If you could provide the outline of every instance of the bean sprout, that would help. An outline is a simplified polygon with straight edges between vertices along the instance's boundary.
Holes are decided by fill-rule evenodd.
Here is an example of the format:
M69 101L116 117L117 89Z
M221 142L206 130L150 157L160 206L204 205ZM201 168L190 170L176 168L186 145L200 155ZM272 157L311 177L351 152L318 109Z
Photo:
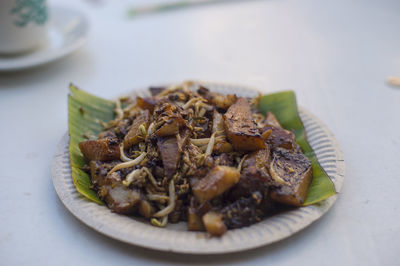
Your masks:
M174 180L172 179L169 184L169 202L168 206L156 213L152 216L157 218L166 216L174 210L175 206L175 191Z
M108 176L114 172L121 169L126 168L128 168L134 166L138 164L145 158L146 154L146 152L144 152L138 157L136 159L121 163L116 165L108 172L107 176Z
M120 159L124 162L132 161L133 159L130 158L125 155L124 151L124 147L123 143L121 143L120 148Z
M134 170L126 176L126 179L122 181L123 185L128 187L137 177L139 177L142 172L142 169L136 169Z
M168 216L166 216L162 218L161 221L155 218L151 218L151 220L150 220L153 225L156 226L161 227L165 227L168 221Z

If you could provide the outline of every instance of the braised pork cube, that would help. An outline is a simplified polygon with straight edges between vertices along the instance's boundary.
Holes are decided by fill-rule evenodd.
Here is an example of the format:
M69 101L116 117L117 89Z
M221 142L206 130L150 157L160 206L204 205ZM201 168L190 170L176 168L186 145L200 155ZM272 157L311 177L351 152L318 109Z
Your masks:
M226 191L234 185L239 181L240 175L239 171L235 168L226 166L215 166L205 177L198 181L192 189L193 193L200 202L204 202L205 201L210 200L220 195Z
M276 117L272 112L267 112L266 115L266 117L264 121L263 122L264 124L275 127L279 128L283 128L282 127L280 123Z
M213 211L211 211L207 213L201 218L206 229L210 235L215 236L220 236L224 234L227 230L227 228L223 220L223 215L220 213Z
M156 130L155 134L160 137L171 136L176 135L179 131L185 124L185 123L180 112L176 106L168 104L165 104L163 107L156 111L161 114L157 117L156 124L161 124L161 126Z
M161 93L162 92L167 88L164 87L150 87L149 90L152 95L153 96L154 96Z
M158 150L162 160L164 169L164 172L167 178L170 178L175 174L179 160L180 153L179 151L177 142L176 137L169 137L165 138L162 138L158 139L157 144Z
M171 178L176 172L177 167L183 150L189 138L190 134L190 130L184 130L180 133L178 139L176 136L170 137L159 138L157 142L158 151L162 160L165 174L167 178Z
M137 105L142 109L148 110L151 113L153 113L155 106L160 103L163 99L155 96L150 96L152 97L137 97Z
M242 165L241 176L238 183L232 189L230 193L230 198L236 199L240 197L247 197L251 196L254 192L258 191L262 193L267 190L271 180L268 169L270 162L270 151L267 145L267 148L259 151L253 152L245 159Z
M237 101L237 99L236 95L229 94L225 95L213 92L211 92L206 88L201 86L198 91L198 92L203 98L207 99L208 103L209 103L221 109L226 110Z
M134 119L130 128L128 132L124 138L123 144L125 149L129 148L132 146L137 144L145 138L145 132L142 131L146 131L149 125L150 121L150 114L148 110L144 110Z
M249 102L246 98L239 98L236 103L229 107L227 111L224 116L224 125L227 136L230 142L233 146L235 150L242 151L252 151L266 148L265 147L265 143L260 134L256 124L252 117L252 114Z
M193 207L189 207L188 210L188 230L193 231L204 231L205 229L201 216L198 215Z
M117 183L105 187L107 193L103 197L109 208L113 211L117 213L124 214L130 214L135 212L137 208L137 205L140 201L140 192L134 189L130 189L126 187L121 183Z
M221 214L223 215L223 220L225 225L230 229L235 228L239 228L253 224L260 221L265 216L259 207L261 203L261 194L257 193L252 197L243 197L232 203L228 205L221 210Z
M271 198L278 202L294 206L300 206L304 203L313 174L310 160L305 155L301 153L292 152L286 149L278 148L272 152L272 158L269 169L270 174L276 186L271 189Z
M136 211L138 203L140 202L140 192L137 190L133 190L127 187L122 184L122 178L120 172L115 172L110 175L107 175L108 171L112 169L117 163L115 161L111 163L105 163L97 161L90 161L90 170L91 174L92 182L96 189L100 198L104 200L110 209L114 212L124 214L130 214Z
M269 144L272 150L276 148L284 148L289 150L298 152L301 151L299 146L297 145L295 135L290 131L283 128L278 120L274 114L270 112L267 112L266 117L263 122L266 126L259 130L261 134L266 143Z
M295 135L290 131L286 130L282 128L278 128L273 126L265 126L261 131L263 132L261 136L267 136L265 137L265 141L271 148L272 151L276 148L284 148L293 151L298 150L299 148L296 142Z
M90 140L79 143L79 147L84 157L89 161L93 160L108 161L120 158L120 152L118 140L119 139L111 137L102 138L97 140Z

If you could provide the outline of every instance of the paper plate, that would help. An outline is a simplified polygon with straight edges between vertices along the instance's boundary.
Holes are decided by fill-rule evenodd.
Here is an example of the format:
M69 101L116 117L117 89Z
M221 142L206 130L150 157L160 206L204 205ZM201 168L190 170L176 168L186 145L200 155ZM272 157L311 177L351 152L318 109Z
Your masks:
M286 238L307 227L326 213L336 200L337 194L318 204L299 208L276 215L248 227L231 230L221 237L209 237L203 232L191 232L186 230L186 223L170 224L164 228L160 228L150 225L148 221L140 218L126 216L113 213L105 206L101 206L85 199L77 192L72 181L68 151L68 135L66 134L59 143L52 165L52 171L53 183L58 195L68 210L86 225L103 234L115 239L131 244L152 249L181 253L202 254L214 254L241 251L266 245ZM308 140L322 166L332 180L339 193L344 180L344 162L341 150L333 135L325 125L311 113L300 107L299 112L305 127ZM224 93L235 93L240 96L253 97L258 94L255 90L247 87L201 82L213 91ZM137 95L148 95L147 89L135 91Z

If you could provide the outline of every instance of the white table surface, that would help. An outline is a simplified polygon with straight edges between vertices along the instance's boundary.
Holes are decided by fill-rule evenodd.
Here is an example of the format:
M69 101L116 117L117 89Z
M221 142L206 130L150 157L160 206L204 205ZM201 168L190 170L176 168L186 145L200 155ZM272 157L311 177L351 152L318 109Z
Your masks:
M290 0L249 1L213 5L141 17L133 20L127 19L124 13L129 1L100 1L103 5L94 5L89 1L55 1L48 1L54 5L60 4L81 9L88 17L91 23L90 39L84 47L66 59L33 70L16 73L0 74L0 166L0 265L117 265L190 264L295 265L400 265L400 192L400 88L389 87L385 82L387 75L400 75L400 1ZM132 246L112 240L90 229L71 215L59 200L53 188L50 171L52 158L58 142L67 129L67 104L68 84L72 82L86 90L104 97L113 97L133 88L168 82L178 82L187 79L195 79L239 83L254 86L264 91L291 89L296 91L299 103L323 120L336 136L343 150L346 164L346 176L343 189L334 207L319 221L291 238L272 245L241 253L212 256L192 256L158 252Z

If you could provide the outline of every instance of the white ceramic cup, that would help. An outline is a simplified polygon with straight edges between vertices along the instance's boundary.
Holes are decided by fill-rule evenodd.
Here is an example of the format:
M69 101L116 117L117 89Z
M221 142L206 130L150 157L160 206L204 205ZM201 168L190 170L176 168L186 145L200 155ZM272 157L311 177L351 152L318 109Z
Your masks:
M46 0L0 0L0 54L12 54L26 52L36 48L46 41L46 27L48 19Z

